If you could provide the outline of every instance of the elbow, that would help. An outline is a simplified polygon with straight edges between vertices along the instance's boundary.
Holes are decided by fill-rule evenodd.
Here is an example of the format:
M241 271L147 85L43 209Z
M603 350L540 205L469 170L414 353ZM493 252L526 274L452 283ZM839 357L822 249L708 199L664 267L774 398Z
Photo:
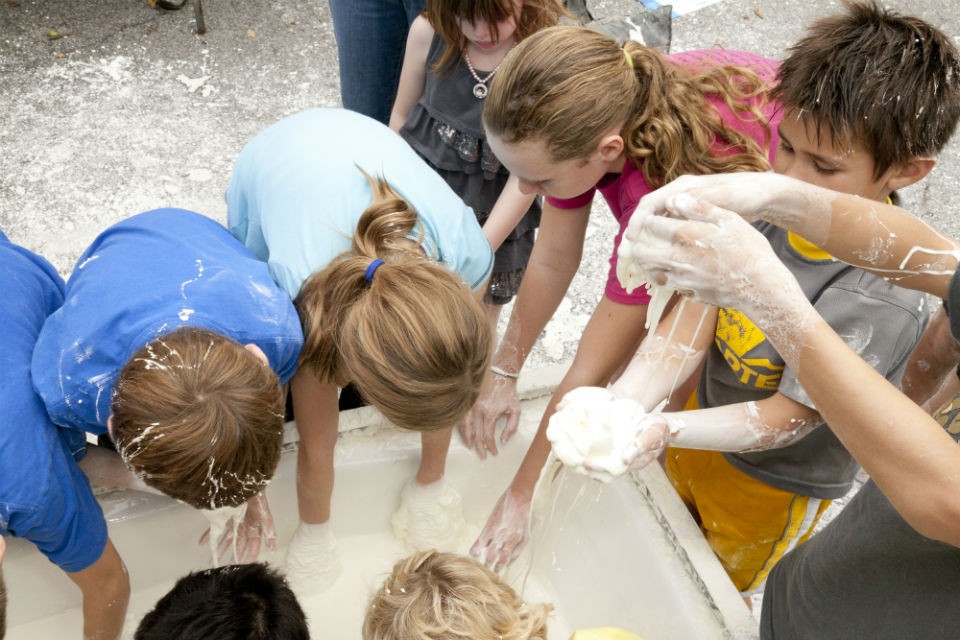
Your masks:
M917 532L927 538L960 548L960 497L954 496L944 496L942 500L932 502L927 504L925 508L914 513L903 515L908 524Z

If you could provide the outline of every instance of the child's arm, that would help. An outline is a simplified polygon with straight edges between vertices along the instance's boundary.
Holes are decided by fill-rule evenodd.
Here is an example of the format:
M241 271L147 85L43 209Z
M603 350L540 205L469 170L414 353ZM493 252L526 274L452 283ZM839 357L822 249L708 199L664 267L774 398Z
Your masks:
M678 289L694 291L696 295L715 304L737 307L761 327L842 443L870 475L903 518L922 535L960 547L960 448L939 422L934 420L863 360L819 316L796 282L757 232L732 213L712 207L690 222L659 218L657 224L644 224L645 232L673 243L669 248L641 247L635 253L657 277Z
M681 300L664 316L652 335L646 337L622 374L609 388L616 397L629 398L637 402L648 411L652 410L684 383L703 361L716 329L717 308L690 300Z
M535 194L523 194L519 188L519 182L512 174L508 180L483 226L483 232L494 251L498 250L501 244L520 221L533 203L536 198Z
M761 219L796 233L843 261L870 271L899 285L946 298L950 279L957 266L960 245L939 233L911 214L895 206L832 191L781 175L768 172L685 176L644 197L632 217L626 233L628 238L635 239L646 218L654 214L666 212L685 218L699 219L701 211L713 205L735 212L749 221ZM698 204L693 198L673 197L684 192L706 202Z
M934 396L948 376L957 377L954 373L957 363L960 359L960 344L952 336L949 319L942 306L934 316L910 357L900 387L906 395L919 405L923 405ZM936 410L940 405L932 402L928 410Z
M427 72L427 56L432 39L435 32L427 19L421 15L414 20L408 34L404 58L396 98L390 116L389 127L397 133L408 118L410 112L423 94Z
M67 573L68 577L79 587L82 593L83 623L83 638L114 639L121 636L130 595L130 584L126 568L112 542L108 539L100 558L87 568L80 571Z
M544 202L540 229L505 332L492 359L492 366L504 372L518 375L535 342L559 305L579 267L590 213L590 205L572 210L562 210ZM498 452L495 437L496 423L502 415L508 418L499 442L504 443L517 430L519 419L519 402L516 395L516 379L504 377L491 373L478 401L465 419L466 424L460 429L477 435L473 447L481 457Z
M337 385L322 382L301 367L291 379L291 389L295 418L300 439L297 468L297 490L300 520L310 524L320 524L329 521L334 478L333 456L338 433L339 415Z

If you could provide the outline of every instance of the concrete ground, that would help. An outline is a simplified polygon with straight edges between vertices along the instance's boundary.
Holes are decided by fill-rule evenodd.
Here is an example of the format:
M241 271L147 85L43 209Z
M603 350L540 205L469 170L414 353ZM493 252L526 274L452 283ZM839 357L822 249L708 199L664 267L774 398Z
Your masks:
M12 239L48 257L66 275L85 246L106 226L134 213L162 206L185 207L224 221L223 193L237 152L256 132L283 116L311 106L339 105L337 58L328 4L318 0L204 0L207 34L196 36L192 6L172 12L151 9L145 0L3 0L0 11L0 226ZM836 0L725 0L673 21L673 52L715 46L751 50L778 59L810 20L840 9ZM612 235L611 217L602 211L595 214L582 270L531 360L532 366L568 361L601 289ZM950 213L960 191L960 160L954 143L930 178L906 196L910 207L950 233L960 235L960 226ZM886 5L923 16L955 36L960 35L960 20L951 0L891 0ZM596 18L619 16L637 7L631 0L600 0L587 3Z

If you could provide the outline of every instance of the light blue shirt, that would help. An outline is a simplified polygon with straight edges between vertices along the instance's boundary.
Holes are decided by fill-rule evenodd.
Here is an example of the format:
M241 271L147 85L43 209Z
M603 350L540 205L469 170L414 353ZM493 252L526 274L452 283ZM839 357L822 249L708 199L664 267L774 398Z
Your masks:
M371 118L343 109L309 109L281 120L258 134L240 153L226 194L229 230L261 259L267 262L274 280L294 298L305 280L340 254L349 250L358 220L372 200L370 185L358 166L374 178L381 177L416 210L427 234L423 245L428 255L436 255L437 261L460 276L473 290L479 290L491 275L494 254L472 211L398 134Z

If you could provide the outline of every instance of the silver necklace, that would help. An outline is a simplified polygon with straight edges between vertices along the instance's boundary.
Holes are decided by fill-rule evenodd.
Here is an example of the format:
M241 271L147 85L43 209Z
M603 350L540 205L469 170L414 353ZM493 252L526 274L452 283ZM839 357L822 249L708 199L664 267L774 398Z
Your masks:
M463 53L463 57L472 76L477 82L473 87L472 92L477 99L482 100L487 96L489 90L487 84L499 69L503 62L503 59L486 77L481 78L474 69L465 47Z

